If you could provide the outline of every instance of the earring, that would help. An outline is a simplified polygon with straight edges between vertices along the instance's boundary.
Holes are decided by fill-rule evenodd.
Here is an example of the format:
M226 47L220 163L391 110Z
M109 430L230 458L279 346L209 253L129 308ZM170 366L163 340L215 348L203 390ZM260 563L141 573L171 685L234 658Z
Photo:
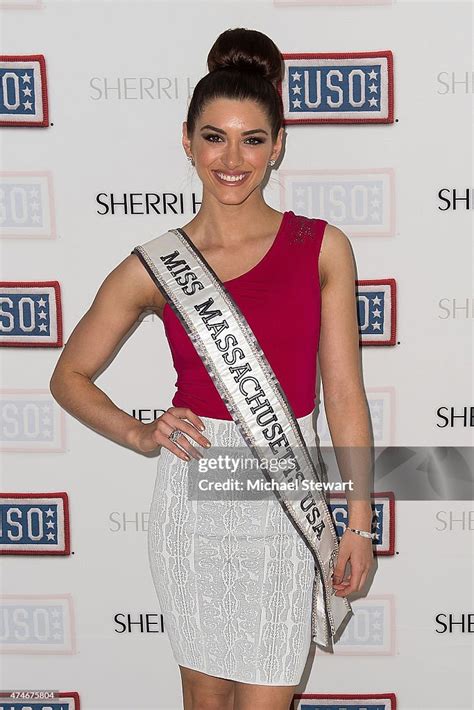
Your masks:
M189 160L194 167L195 163L194 160L192 156L187 156L188 162Z
M271 159L268 164L271 167L273 167L276 161L276 160Z

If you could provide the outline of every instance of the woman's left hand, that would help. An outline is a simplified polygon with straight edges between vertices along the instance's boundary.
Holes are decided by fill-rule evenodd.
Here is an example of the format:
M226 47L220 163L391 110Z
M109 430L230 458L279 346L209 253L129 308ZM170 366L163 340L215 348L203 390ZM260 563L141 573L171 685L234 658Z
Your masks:
M371 539L363 537L346 529L340 540L338 557L333 576L333 587L336 591L335 596L345 597L355 591L359 591L365 583L368 574L373 564L374 559L373 550L373 543ZM350 573L343 579L344 571L348 560L350 563Z

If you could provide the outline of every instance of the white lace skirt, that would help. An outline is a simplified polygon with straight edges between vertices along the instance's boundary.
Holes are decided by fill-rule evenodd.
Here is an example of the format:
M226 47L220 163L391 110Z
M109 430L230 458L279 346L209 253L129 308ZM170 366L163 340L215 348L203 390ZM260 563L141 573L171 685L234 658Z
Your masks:
M161 449L149 519L148 550L151 573L174 657L178 664L215 676L247 683L267 685L297 685L300 681L307 659L311 641L311 620L312 590L315 571L312 555L273 494L261 500L188 500L188 465L166 449ZM201 417L206 428L203 433L214 447L246 446L234 421ZM311 414L297 419L307 446L317 445Z

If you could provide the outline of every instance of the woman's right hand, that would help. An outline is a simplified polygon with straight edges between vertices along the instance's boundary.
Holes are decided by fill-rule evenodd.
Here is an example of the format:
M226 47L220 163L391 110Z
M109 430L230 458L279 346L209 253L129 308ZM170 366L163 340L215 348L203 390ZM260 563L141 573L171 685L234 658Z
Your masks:
M159 417L152 422L141 426L135 438L135 446L140 452L145 453L155 450L158 446L166 448L183 460L189 461L191 457L198 459L202 457L200 452L187 440L186 436L180 435L176 443L170 440L169 436L175 429L179 429L199 444L207 448L211 446L209 440L198 431L205 428L202 421L190 408L170 407Z

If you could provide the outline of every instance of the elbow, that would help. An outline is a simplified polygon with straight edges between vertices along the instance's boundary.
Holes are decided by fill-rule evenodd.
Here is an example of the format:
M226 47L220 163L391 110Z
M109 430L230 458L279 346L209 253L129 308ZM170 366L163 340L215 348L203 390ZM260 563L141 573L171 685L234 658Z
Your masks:
M59 404L58 395L58 387L59 389L58 381L58 377L53 374L49 382L49 389L52 396Z
M61 405L61 393L66 386L67 376L63 369L56 367L50 379L49 384L49 389L54 399Z

